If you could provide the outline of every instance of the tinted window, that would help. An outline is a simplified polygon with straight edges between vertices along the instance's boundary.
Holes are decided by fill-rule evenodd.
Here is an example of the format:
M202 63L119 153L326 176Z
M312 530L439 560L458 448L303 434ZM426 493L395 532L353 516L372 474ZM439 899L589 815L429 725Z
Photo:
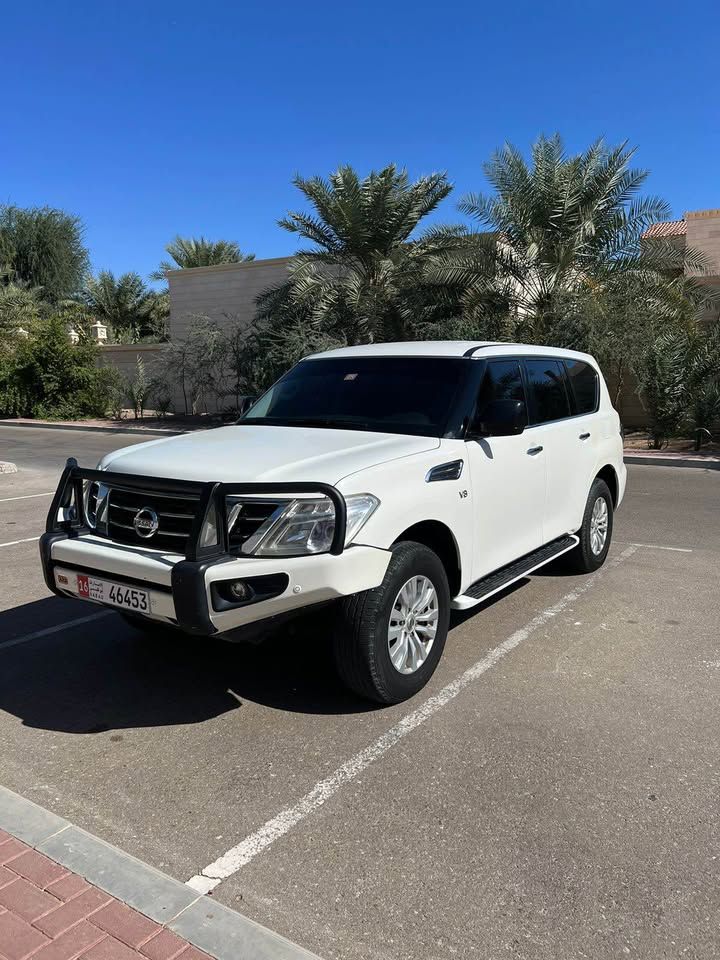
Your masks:
M576 403L576 410L578 414L590 413L596 410L598 399L598 376L593 367L582 361L566 360L565 364Z
M391 357L347 357L303 361L276 383L248 412L239 422L355 429L432 436L443 436L456 392L466 373L468 361L457 358Z
M482 420L489 404L497 400L517 400L525 402L525 395L519 362L515 360L499 360L488 362L486 370L479 393L476 411L476 417L478 421Z
M537 424L560 419L571 415L565 383L565 374L563 365L560 361L549 358L525 360L528 384L530 413L530 423Z

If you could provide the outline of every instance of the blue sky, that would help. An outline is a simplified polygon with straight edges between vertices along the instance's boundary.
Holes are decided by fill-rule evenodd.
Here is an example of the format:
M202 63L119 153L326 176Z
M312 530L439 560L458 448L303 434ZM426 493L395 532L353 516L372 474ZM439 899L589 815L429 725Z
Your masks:
M295 238L278 228L275 220L301 202L290 181L294 173L323 174L348 161L364 172L395 160L414 176L442 168L457 186L436 219L458 221L454 203L467 191L485 189L481 163L507 139L525 149L539 133L560 130L570 151L582 148L601 133L612 143L627 139L638 147L637 164L652 170L646 191L666 197L674 212L720 206L720 81L717 67L720 8L716 0L611 2L483 3L371 0L364 3L291 2L184 2L77 0L67 3L29 1L3 7L0 67L4 97L0 136L0 201L62 207L82 217L94 267L149 273L163 257L163 245L177 233L231 239L259 257L279 256L296 250Z

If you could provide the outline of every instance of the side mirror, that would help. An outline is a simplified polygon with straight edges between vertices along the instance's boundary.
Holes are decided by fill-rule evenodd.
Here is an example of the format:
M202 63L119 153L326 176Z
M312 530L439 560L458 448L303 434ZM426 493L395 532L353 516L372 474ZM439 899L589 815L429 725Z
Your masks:
M494 400L487 407L480 417L473 423L469 432L474 436L509 436L522 434L528 423L526 407L524 401L508 400Z
M254 395L244 396L240 401L240 408L238 412L242 415L253 405L258 398L258 396Z

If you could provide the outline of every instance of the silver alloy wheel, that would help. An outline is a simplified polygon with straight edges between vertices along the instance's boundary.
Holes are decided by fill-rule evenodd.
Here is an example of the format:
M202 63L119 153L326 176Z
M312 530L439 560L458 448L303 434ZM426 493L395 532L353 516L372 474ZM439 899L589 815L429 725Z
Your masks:
M609 518L607 502L604 497L598 497L593 506L590 521L590 543L593 554L597 556L602 553L606 543L608 532Z
M427 577L420 575L411 578L402 586L396 597L391 611L388 632L388 648L391 661L395 669L400 673L406 675L416 672L426 660L434 642L439 620L439 603L437 593L433 584Z

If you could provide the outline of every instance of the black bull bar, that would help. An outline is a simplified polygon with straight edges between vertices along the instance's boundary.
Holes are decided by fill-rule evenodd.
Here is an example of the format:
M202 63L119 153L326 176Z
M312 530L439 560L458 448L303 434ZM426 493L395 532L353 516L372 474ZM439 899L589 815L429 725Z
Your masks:
M329 498L335 510L335 527L328 553L338 555L343 552L346 534L347 510L344 496L333 485L317 482L261 482L239 483L188 481L120 473L80 467L74 458L68 458L48 512L45 532L40 539L40 551L46 585L55 594L66 596L55 584L51 553L53 543L95 532L86 521L84 506L84 483L98 482L110 488L117 487L138 492L192 497L197 499L198 506L187 541L184 559L174 564L171 575L172 591L178 624L189 632L206 635L218 632L209 615L204 575L208 567L238 558L230 552L227 522L226 497L236 495L300 495L319 494ZM216 535L212 543L201 543L203 531L212 519L216 526ZM69 510L71 506L75 508L72 515L64 519L59 518L61 509Z

